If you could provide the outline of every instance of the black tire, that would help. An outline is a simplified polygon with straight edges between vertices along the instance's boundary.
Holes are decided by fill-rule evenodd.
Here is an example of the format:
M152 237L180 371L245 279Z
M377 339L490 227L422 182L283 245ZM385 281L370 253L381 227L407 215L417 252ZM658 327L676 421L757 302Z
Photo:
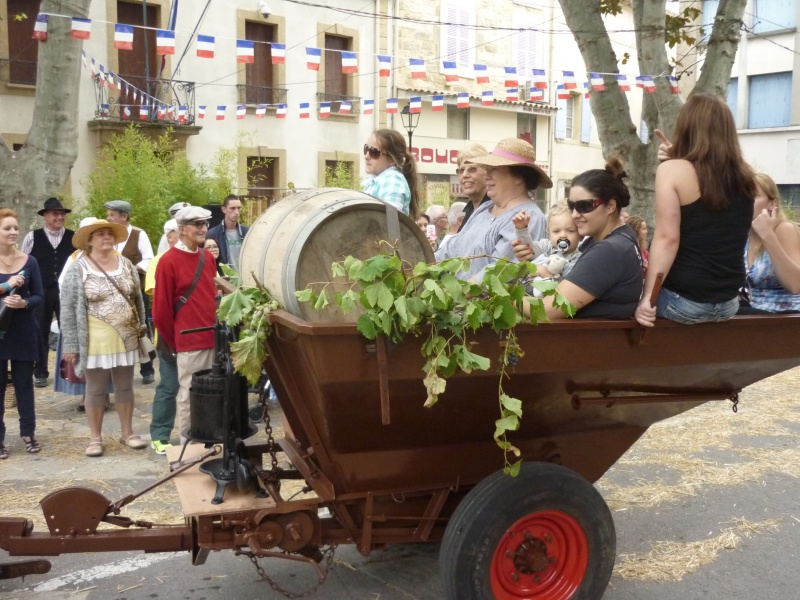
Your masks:
M601 598L611 577L616 551L616 536L612 516L603 498L591 483L569 469L547 463L523 464L516 478L499 471L485 479L469 492L458 506L447 526L440 551L440 569L445 596L449 600L493 600L551 598L594 600ZM561 538L558 527L554 535L541 533L549 530L551 516L575 535ZM558 584L560 570L566 570L567 583ZM516 563L519 555L528 557L529 562ZM534 555L539 562L531 568ZM575 564L586 564L585 571Z

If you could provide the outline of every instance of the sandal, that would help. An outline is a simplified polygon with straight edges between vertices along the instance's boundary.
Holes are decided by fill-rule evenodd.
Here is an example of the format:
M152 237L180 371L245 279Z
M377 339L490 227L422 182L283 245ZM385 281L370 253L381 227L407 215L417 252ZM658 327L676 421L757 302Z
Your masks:
M41 445L37 442L33 436L28 437L23 435L21 438L25 445L25 452L32 454L38 454L41 450Z
M85 455L88 457L99 457L103 455L103 451L102 439L92 438L90 442L85 451Z
M132 449L142 449L146 447L147 443L138 435L133 434L127 438L120 437L120 443Z
M9 454L8 451L5 446L1 443L0 444L0 460L4 460L8 458Z

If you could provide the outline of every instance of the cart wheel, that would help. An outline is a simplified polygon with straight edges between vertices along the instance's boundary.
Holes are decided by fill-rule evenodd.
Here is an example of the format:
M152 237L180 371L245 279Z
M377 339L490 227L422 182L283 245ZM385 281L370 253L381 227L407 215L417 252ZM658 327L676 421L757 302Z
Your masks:
M616 552L616 540L613 520L604 499L589 482L568 469L547 463L523 464L517 477L510 477L500 471L486 478L466 495L449 521L440 550L440 568L446 598L450 600L561 600L574 599L595 600L602 597L611 576Z

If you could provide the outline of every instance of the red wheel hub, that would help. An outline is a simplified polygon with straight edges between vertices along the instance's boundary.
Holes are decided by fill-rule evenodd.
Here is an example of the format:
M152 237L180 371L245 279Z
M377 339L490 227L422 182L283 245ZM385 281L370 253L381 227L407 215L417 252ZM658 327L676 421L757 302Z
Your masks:
M497 600L533 599L538 600L569 600L585 577L588 563L588 541L581 525L572 516L556 510L535 512L520 519L507 530L499 542L491 563L491 587Z

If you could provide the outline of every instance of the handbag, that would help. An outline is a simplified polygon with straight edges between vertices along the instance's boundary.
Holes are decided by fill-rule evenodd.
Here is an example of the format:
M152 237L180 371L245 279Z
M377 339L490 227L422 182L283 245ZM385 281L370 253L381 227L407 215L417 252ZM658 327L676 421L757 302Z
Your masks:
M62 378L70 383L86 383L85 377L81 377L77 376L73 363L62 358L60 365L60 374Z
M147 326L142 324L136 304L132 301L130 297L125 295L116 283L94 259L87 255L86 258L92 262L106 277L108 280L116 289L130 304L135 318L135 327L139 335L138 344L139 359L141 363L146 363L156 359L156 351L154 346L151 341L147 336Z

